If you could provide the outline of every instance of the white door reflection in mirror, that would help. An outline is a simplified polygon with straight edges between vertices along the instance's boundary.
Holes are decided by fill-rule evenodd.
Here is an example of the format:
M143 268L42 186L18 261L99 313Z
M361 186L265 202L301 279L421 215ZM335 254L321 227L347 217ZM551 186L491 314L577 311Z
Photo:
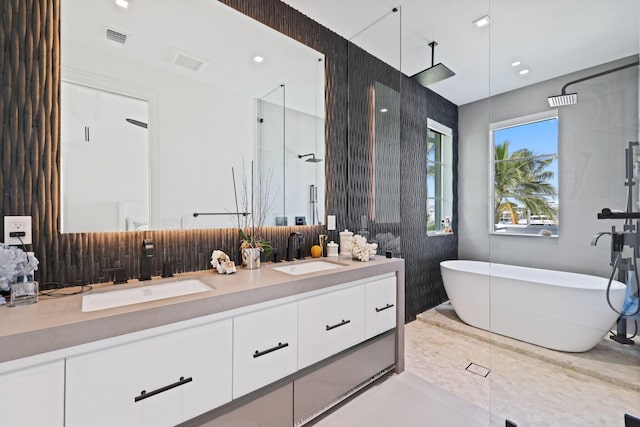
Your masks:
M148 103L143 100L62 81L61 88L62 117L61 123L62 177L63 196L62 201L62 231L69 232L144 230L149 228L149 150L147 125L148 121Z

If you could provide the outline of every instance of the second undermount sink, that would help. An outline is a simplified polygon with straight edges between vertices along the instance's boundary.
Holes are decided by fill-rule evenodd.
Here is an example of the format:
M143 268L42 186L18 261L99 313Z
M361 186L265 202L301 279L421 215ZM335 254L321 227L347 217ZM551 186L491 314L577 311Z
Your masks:
M337 263L326 261L320 261L313 261L293 264L275 267L272 269L282 272L293 275L299 275L323 271L338 268L343 265Z
M82 312L88 312L134 304L185 295L208 291L212 290L212 288L199 280L195 279L184 279L174 281L156 284L149 284L119 289L114 289L110 288L104 291L91 292L83 295L82 308Z

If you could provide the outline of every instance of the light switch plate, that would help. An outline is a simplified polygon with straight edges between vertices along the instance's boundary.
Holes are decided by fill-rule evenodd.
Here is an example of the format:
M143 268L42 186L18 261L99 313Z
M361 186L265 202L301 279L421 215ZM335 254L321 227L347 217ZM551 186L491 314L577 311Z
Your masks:
M336 216L334 215L328 215L327 218L327 231L336 230Z
M32 216L4 216L4 243L12 245L32 244ZM10 232L23 232L26 234L19 239L16 237L10 237Z

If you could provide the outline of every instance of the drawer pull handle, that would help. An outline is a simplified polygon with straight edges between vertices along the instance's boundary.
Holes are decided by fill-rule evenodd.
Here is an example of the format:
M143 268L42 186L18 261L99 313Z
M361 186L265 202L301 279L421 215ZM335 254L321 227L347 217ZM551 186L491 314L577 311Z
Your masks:
M375 308L376 312L380 312L390 308L394 307L394 304L386 304L386 306L381 308Z
M184 378L186 377L180 377L179 381L162 387L152 391L148 392L146 390L142 390L139 396L134 397L134 402L138 402L144 399L148 398L166 391L193 381L192 377Z
M278 343L278 345L276 346L263 351L260 351L256 350L253 355L253 359L267 354L281 349L289 346L289 344L287 343Z
M328 331L350 323L350 320L342 320L341 322L335 325L326 325L326 331Z

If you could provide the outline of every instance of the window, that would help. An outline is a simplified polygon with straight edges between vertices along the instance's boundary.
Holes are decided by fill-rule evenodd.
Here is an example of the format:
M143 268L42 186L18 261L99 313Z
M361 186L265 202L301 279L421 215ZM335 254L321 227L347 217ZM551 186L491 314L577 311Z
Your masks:
M429 119L427 125L428 129L427 138L427 234L434 234L441 232L450 232L453 219L453 147L451 129L447 127Z
M490 232L498 234L510 234L544 236L558 236L558 120L556 110L534 115L492 124L491 129L491 175Z

